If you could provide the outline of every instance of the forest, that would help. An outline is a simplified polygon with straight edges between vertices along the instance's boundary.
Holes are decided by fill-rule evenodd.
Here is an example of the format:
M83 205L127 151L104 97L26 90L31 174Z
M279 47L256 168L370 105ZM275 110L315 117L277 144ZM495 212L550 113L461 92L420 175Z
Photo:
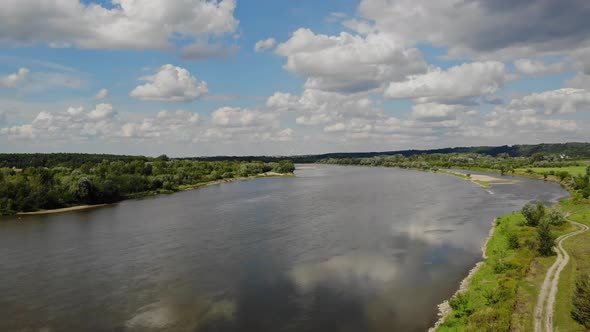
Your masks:
M295 168L292 161L286 160L271 163L236 161L208 161L170 160L166 155L155 158L124 156L72 154L39 154L31 155L2 155L0 173L0 215L11 215L17 213L60 208L78 205L110 203L129 198L161 193L169 193L218 180L256 176L268 172L285 174L293 172Z

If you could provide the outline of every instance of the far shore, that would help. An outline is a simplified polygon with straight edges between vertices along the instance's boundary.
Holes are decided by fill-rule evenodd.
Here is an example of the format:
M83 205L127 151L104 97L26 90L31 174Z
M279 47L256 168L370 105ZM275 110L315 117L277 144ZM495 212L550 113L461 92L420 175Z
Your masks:
M273 172L267 172L255 176L245 177L229 178L200 183L198 184L179 188L178 192L194 190L205 187L238 181L269 177L291 177L295 175L292 173L285 174ZM30 212L18 212L14 215L19 216L42 215L52 214L75 211L92 209L106 206L110 204L97 204L93 205L81 205L56 209L42 210ZM143 195L143 196L128 198L122 200L141 198L150 195ZM173 191L172 193L177 191ZM160 194L158 193L154 195Z

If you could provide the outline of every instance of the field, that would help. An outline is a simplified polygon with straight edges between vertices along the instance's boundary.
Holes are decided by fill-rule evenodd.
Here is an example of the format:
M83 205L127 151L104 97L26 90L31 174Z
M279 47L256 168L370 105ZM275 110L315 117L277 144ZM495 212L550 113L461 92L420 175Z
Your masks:
M530 169L535 173L544 174L542 173L547 173L551 171L553 171L556 173L562 171L566 171L571 175L581 175L586 173L586 166L570 166L566 167L562 167L534 168L528 168L516 169L517 172L525 172L529 169Z

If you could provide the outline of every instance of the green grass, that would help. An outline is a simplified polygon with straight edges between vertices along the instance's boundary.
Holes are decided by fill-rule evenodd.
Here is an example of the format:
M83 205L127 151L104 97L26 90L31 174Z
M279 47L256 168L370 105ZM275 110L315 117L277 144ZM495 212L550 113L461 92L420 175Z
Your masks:
M556 331L587 331L584 327L572 319L571 314L572 308L572 298L575 286L576 279L580 273L590 273L590 245L590 230L584 233L568 239L564 242L564 249L570 254L570 261L561 274L555 306L554 325ZM570 215L569 219L588 225L590 225L590 205L579 202L577 203L570 200L561 202L560 207L565 211L575 211L575 214Z
M445 174L451 175L464 179L469 179L470 177L466 175L461 173L448 171L442 170L438 170L437 172Z
M571 175L581 175L586 174L586 166L569 166L567 167L556 167L540 168L538 167L517 169L514 171L521 172L525 172L529 169L530 169L535 173L542 174L547 173L551 171L558 172L562 171L566 171Z
M491 187L490 183L486 181L478 180L471 180L474 182L482 186L482 187L486 187L487 188Z
M535 228L524 226L524 219L520 213L515 213L498 218L496 228L486 247L488 257L470 281L468 290L454 300L450 301L453 312L436 331L509 331L512 324L512 317L517 298L517 290L519 283L526 274L531 261L535 256L536 252L532 246L528 246L527 243L534 243L536 236ZM508 245L508 238L509 234L516 234L519 239L520 248L510 249Z

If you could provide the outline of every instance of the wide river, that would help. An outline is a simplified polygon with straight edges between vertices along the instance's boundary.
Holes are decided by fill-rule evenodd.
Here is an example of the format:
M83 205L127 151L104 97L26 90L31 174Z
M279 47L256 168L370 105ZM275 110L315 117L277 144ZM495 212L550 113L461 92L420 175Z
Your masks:
M298 169L294 178L267 178L224 184L191 191L139 200L131 200L103 208L52 215L4 219L0 221L0 331L243 331L254 332L303 331L323 332L338 331L424 331L437 320L437 304L452 295L471 268L481 257L481 247L495 217L517 210L528 200L554 201L568 195L558 184L519 178L517 183L483 188L454 176L401 169L325 166L318 166L314 169Z

